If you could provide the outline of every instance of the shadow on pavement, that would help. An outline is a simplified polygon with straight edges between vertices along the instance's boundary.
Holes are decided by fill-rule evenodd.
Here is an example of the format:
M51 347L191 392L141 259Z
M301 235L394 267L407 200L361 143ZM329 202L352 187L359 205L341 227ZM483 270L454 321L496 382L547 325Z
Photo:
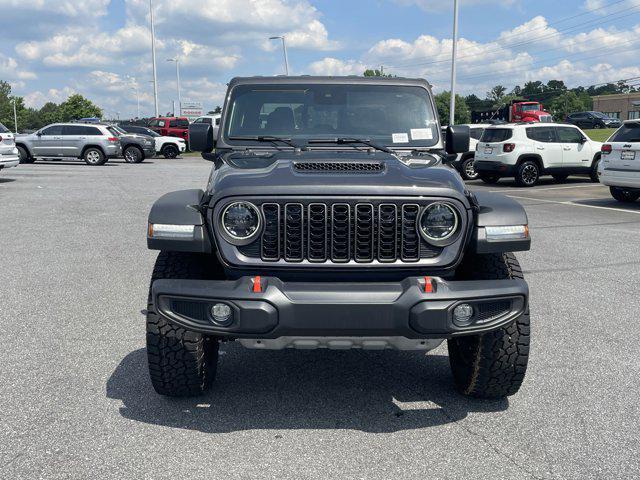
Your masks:
M346 351L253 351L231 344L222 347L217 379L210 391L201 397L188 399L176 399L159 396L152 388L147 374L146 349L134 350L122 360L106 384L106 397L121 400L120 412L123 417L145 423L215 433L260 429L350 429L376 433L382 433L436 426L455 422L466 417L469 412L492 412L505 410L508 406L508 400L484 401L462 397L454 389L447 356L393 351L380 352Z
M602 207L613 208L620 210L625 210L633 212L637 212L640 211L640 200L632 203L627 203L619 202L612 198L601 198L599 199L593 199L575 200L571 203L582 205Z
M13 182L17 179L14 178L0 177L0 183L8 183Z
M552 177L542 176L534 187L522 187L518 186L513 178L506 177L501 179L498 183L492 184L487 184L481 180L467 181L465 182L472 186L480 186L501 188L520 188L524 191L530 190L534 190L538 187L564 186L568 186L593 183L595 187L599 184L593 182L587 177L570 177L561 182L557 182Z

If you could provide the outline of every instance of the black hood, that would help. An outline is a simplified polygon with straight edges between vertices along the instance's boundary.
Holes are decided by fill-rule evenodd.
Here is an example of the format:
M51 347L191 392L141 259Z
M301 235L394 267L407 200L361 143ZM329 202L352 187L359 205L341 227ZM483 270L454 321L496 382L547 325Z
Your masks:
M399 157L384 152L319 150L295 152L289 151L264 152L236 151L223 153L219 158L209 180L208 190L214 202L221 198L232 196L261 195L278 196L322 195L377 196L437 196L455 198L466 204L465 184L455 170L441 163L439 157L428 154L412 154Z

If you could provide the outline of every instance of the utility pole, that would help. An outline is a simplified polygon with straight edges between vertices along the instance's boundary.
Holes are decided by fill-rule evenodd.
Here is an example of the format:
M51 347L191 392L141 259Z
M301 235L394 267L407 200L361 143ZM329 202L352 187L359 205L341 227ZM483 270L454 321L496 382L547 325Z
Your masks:
M174 104L174 115L176 116L180 116L181 114L181 91L180 76L179 61L179 57L177 56L174 58L167 59L168 62L175 62L176 66L177 89L178 107L180 111L176 114L175 103Z
M17 116L16 97L12 98L13 105L14 119L15 132L17 135L18 131L18 123Z
M288 59L285 36L281 35L282 36L277 36L269 37L270 41L271 40L281 39L282 43L284 57L285 69L285 73L287 77L289 74Z
M458 26L458 0L454 0L454 12L453 27L452 50L451 80L451 92L449 125L454 125L455 121L455 98L456 76L456 60L457 48Z
M380 72L382 77L384 77L384 67L382 64L380 67Z
M159 117L158 94L157 74L156 61L155 36L154 10L153 9L153 0L149 0L150 13L151 33L152 57L153 78L154 92L154 97L155 117Z

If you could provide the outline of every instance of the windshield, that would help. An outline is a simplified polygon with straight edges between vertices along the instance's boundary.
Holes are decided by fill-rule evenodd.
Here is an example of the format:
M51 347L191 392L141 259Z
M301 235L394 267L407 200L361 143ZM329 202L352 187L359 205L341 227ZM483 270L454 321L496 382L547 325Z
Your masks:
M603 118L608 119L609 117L603 113L601 112L588 112L590 113L594 116L598 118Z
M378 144L393 147L426 147L435 145L438 141L437 124L428 91L422 87L412 86L378 85L293 84L289 85L241 85L234 88L231 94L225 126L225 141L231 145L245 145L254 141L247 139L228 139L235 137L279 136L288 138L303 146L310 140L348 138L367 139Z
M640 123L634 123L626 123L615 132L609 140L611 142L640 142Z
M149 129L145 129L139 132L141 134L148 135L154 137L160 137L161 135L154 131Z
M536 111L540 110L540 108L539 104L535 103L537 104L523 104L522 107L522 111Z
M11 131L7 128L1 123L0 124L0 133L7 133Z

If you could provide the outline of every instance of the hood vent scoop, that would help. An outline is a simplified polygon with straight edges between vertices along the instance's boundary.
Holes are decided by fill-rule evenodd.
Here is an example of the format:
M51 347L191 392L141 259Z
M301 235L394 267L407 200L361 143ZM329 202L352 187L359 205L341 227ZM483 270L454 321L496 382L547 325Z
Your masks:
M354 162L332 161L320 162L309 161L305 162L294 162L293 167L296 172L305 173L326 173L349 174L374 174L384 172L386 165L382 162L374 162L368 161Z

